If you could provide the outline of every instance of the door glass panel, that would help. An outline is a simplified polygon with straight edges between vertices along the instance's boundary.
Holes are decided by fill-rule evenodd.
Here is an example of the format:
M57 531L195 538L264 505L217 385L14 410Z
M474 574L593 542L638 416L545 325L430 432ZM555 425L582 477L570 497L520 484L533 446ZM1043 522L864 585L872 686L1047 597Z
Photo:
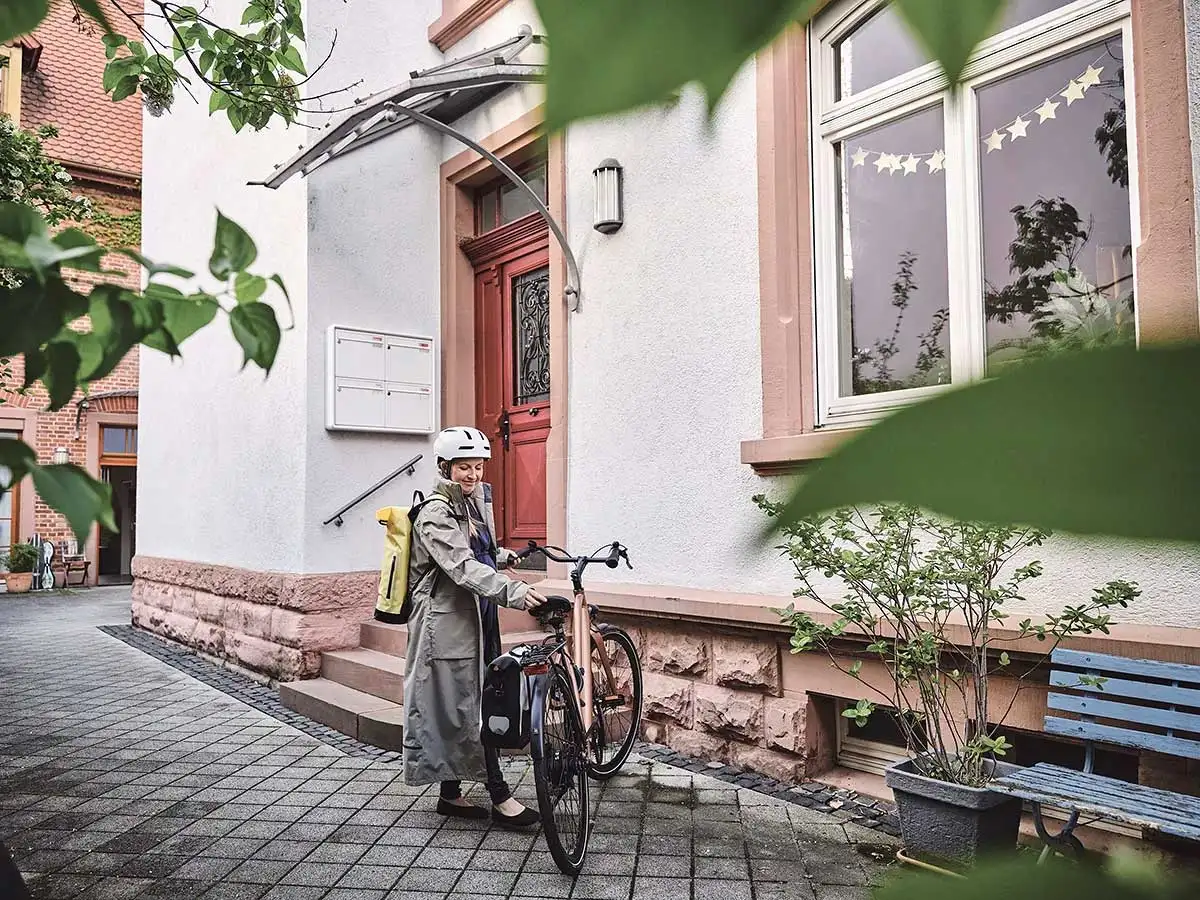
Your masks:
M514 277L511 284L513 315L514 404L518 406L530 403L548 401L550 392L549 347L549 268L543 267Z
M1067 350L1131 343L1135 337L1129 175L1126 139L1126 105L1121 38L1114 37L986 86L977 92L980 121L982 209L988 375L1020 360Z
M839 392L844 398L949 383L949 307L945 169L942 108L937 106L864 132L837 145L837 171L839 194Z

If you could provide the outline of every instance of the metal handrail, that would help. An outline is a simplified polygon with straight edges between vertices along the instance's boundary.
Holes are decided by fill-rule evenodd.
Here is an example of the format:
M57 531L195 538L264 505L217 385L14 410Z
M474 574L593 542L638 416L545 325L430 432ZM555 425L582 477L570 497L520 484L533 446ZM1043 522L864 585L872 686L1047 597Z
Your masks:
M323 525L334 523L338 528L343 525L343 514L402 473L415 474L415 466L423 458L423 454L419 454L382 479L373 486L356 497L324 521Z

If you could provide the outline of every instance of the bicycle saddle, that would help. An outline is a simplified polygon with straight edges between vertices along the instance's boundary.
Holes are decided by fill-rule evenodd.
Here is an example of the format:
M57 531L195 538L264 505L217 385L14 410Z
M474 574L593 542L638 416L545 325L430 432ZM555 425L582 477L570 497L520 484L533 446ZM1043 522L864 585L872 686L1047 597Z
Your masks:
M573 604L571 599L558 595L550 595L545 598L546 602L535 609L528 610L529 613L540 620L549 620L559 617L564 617L571 612Z

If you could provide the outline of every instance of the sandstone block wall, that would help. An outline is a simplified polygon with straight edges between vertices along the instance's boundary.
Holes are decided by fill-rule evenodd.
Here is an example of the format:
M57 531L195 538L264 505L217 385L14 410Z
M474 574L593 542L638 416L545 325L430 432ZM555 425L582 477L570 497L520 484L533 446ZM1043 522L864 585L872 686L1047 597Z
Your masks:
M343 575L297 575L251 572L246 570L138 556L134 562L132 617L134 625L279 681L314 677L319 673L321 652L358 645L361 623L371 618L378 575L372 572Z

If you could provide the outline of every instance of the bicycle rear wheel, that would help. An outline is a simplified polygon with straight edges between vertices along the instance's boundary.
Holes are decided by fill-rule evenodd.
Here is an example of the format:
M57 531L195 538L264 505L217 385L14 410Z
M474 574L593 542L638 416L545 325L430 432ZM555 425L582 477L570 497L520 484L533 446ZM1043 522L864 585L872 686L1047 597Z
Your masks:
M552 858L563 873L572 876L579 875L586 855L591 821L586 738L578 709L577 696L566 671L560 666L552 666L535 693L531 713L531 743L534 777L543 830Z
M607 660L607 667L595 646L592 651L593 691L595 698L596 722L592 735L589 774L598 779L607 779L616 774L626 761L640 732L643 701L642 674L640 660L632 638L617 626L603 625L601 629Z

